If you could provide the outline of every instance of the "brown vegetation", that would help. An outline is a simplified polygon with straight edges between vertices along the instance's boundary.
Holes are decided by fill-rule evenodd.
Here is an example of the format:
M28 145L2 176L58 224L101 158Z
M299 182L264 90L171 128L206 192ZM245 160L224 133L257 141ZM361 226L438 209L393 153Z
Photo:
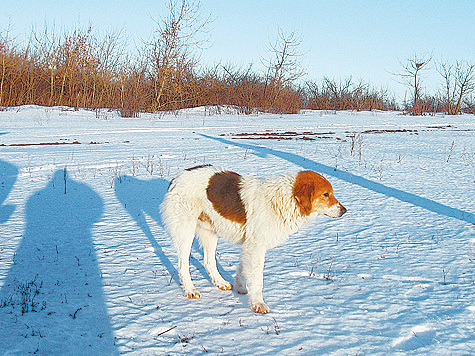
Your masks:
M467 62L461 62L457 61L455 65L445 62L437 62L436 67L437 71L441 76L443 80L442 89L434 96L428 95L423 93L422 77L423 72L428 69L429 64L432 60L432 57L414 55L414 56L408 59L405 64L401 63L403 67L403 72L397 75L402 79L404 84L409 88L412 95L411 100L404 102L404 110L413 115L422 115L426 113L435 113L439 112L451 115L457 115L463 112L473 113L474 109L474 105L473 98L467 96L475 90L475 64Z
M79 108L107 108L118 109L123 116L133 117L142 112L154 112L160 110L175 110L188 107L212 105L233 105L242 113L248 114L257 111L280 113L294 113L303 108L333 110L392 110L398 108L386 90L369 89L369 85L362 83L355 85L350 81L336 82L326 78L320 83L308 82L304 85L296 83L303 73L294 62L294 53L289 53L289 44L295 44L293 37L281 37L282 43L277 43L272 54L276 57L269 62L267 73L262 74L253 70L252 66L241 68L231 65L218 65L208 68L201 68L185 49L179 46L169 38L164 42L157 41L146 45L142 58L132 57L124 52L120 34L109 34L101 38L96 37L91 28L77 29L58 38L49 33L39 36L34 34L26 47L21 47L6 35L0 37L0 107L33 104L47 106L67 106ZM166 37L178 35L166 29L159 33ZM167 46L177 46L173 51Z
M467 95L475 90L475 65L467 62L458 62L454 65L450 64L447 62L443 62L438 65L437 70L443 78L445 83L445 104L447 107L448 114L452 115L456 115L460 113L462 105ZM469 110L473 111L473 104Z
M325 77L320 84L316 82L307 82L306 94L308 102L306 106L310 109L339 110L398 110L397 104L386 89L375 89L370 87L370 85L363 82L353 83L351 77L339 82Z
M203 42L195 36L204 30L208 20L200 21L197 7L189 4L186 0L171 0L169 17L157 21L157 29L154 39L148 43L134 56L126 51L127 46L120 31L98 37L90 27L59 34L46 30L41 35L33 32L27 45L21 45L11 38L8 29L0 33L0 107L16 106L28 104L47 106L66 106L78 108L109 108L119 110L122 116L133 117L142 112L152 112L200 106L235 106L239 112L247 114L258 111L277 113L295 113L302 109L341 110L398 110L398 105L386 88L377 89L362 81L355 83L350 78L339 81L325 77L322 81L300 82L304 72L298 62L300 40L294 32L289 35L279 32L277 39L269 48L269 59L262 60L266 69L263 73L253 70L253 66L237 67L232 64L203 68L193 55L193 50ZM446 91L435 96L422 95L420 71L425 68L430 59L421 61L415 58L408 60L403 77L413 92L413 100L405 103L403 109L414 114L441 112L452 114L475 111L472 97L467 96L475 89L475 68L473 64L459 62L454 66L444 63L437 68L445 81Z

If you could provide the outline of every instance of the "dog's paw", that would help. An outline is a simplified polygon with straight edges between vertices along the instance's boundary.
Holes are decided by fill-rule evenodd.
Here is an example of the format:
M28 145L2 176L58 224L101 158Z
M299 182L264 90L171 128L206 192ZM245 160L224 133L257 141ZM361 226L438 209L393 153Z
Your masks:
M222 290L232 290L233 288L232 284L226 281L222 281L224 282L214 282L214 285L218 288Z
M201 298L201 294L195 289L191 291L188 291L185 293L187 298L194 299L199 299Z
M259 302L257 303L252 303L251 305L252 309L255 313L266 314L270 312L270 308L263 302Z
M240 283L236 278L235 287L236 291L240 294L247 294L248 292L247 288L246 288L245 284Z

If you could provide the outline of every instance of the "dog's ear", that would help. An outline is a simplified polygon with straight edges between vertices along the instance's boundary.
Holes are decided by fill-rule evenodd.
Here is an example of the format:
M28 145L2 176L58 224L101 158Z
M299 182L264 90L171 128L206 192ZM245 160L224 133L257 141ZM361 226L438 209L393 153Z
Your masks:
M301 214L307 216L311 214L312 210L312 205L313 197L315 190L314 184L299 184L294 186L293 194L297 205L300 210Z

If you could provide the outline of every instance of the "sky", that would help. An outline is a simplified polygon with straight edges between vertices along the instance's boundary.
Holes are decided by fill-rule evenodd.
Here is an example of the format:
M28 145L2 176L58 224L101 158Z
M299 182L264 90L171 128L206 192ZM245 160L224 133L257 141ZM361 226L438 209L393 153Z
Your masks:
M252 63L255 70L263 70L263 59L270 58L269 44L277 38L279 29L287 35L294 31L302 38L299 47L301 63L307 74L303 79L320 81L325 76L337 80L351 76L354 81L362 80L377 88L386 87L401 101L406 90L399 77L394 73L401 73L404 62L415 55L433 58L430 68L425 74L424 82L428 93L433 95L443 82L434 67L437 61L475 61L475 0L390 0L386 1L366 0L335 0L291 1L275 0L255 1L202 0L200 8L201 17L213 19L208 26L209 41L199 55L203 65L230 64L245 67ZM152 35L156 26L156 21L167 14L166 0L114 0L57 0L18 0L5 2L0 13L0 31L4 32L9 26L17 39L27 38L32 28L41 30L44 26L69 29L74 27L91 25L96 33L122 30L129 43L136 43L138 47Z

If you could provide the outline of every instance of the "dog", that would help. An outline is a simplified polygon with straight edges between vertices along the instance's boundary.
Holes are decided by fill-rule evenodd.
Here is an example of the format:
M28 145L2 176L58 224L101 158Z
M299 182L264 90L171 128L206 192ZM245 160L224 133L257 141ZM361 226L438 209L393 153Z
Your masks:
M263 298L263 272L266 251L286 241L291 234L320 214L335 218L341 217L347 210L334 196L331 184L320 175L312 171L304 171L264 179L242 176L233 172L216 168L210 165L205 165L187 169L178 174L171 182L161 207L163 220L166 227L173 240L178 253L178 270L183 289L188 298L197 299L202 297L191 280L189 259L194 238L196 234L204 251L204 265L214 285L223 290L230 290L234 287L220 275L216 263L216 251L218 235L243 246L235 281L235 287L238 293L244 294L248 293L252 310L257 313L266 313L270 311Z

